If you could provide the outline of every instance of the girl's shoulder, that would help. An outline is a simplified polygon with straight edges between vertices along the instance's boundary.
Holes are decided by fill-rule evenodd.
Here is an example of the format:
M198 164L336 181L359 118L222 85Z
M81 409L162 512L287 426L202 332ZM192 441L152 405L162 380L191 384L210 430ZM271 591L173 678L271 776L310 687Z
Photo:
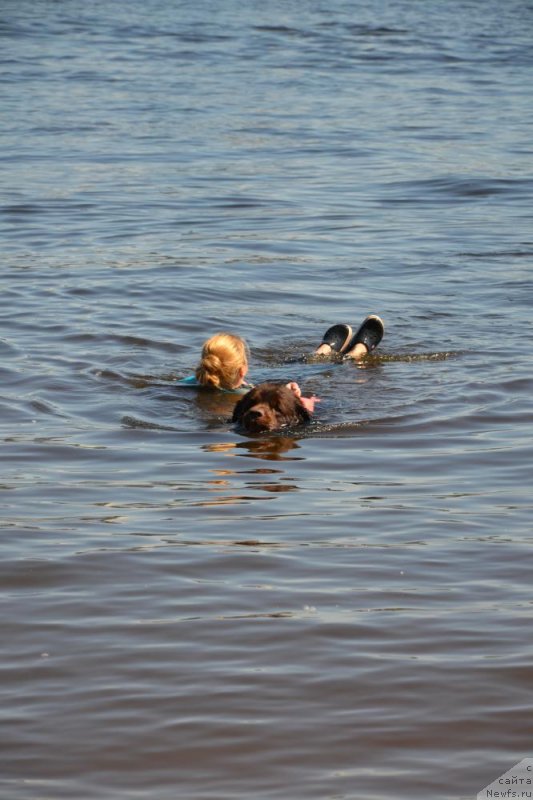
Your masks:
M182 386L194 388L202 388L201 384L197 380L195 375L193 375L177 380L176 383L177 385Z
M225 391L229 391L232 393L240 395L244 395L248 393L253 387L254 389L254 384L250 383L242 383L241 386L232 390L222 390Z

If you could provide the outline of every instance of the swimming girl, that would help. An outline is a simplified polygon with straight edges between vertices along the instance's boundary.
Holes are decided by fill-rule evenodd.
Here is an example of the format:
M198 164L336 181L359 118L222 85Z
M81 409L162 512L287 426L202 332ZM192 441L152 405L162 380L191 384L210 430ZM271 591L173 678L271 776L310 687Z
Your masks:
M239 336L226 332L219 332L205 342L202 348L201 358L194 375L178 382L183 385L211 388L228 393L240 395L246 394L254 386L245 380L248 370L248 349L245 341ZM318 398L308 398L302 397L299 385L295 382L290 382L285 385L297 396L311 413Z
M214 335L205 342L202 348L201 358L194 375L180 381L179 384L215 389L234 394L245 394L254 386L245 380L248 370L248 348L245 341L237 335L225 332L221 332ZM327 330L320 345L315 351L316 356L328 356L334 354L341 354L345 357L360 360L377 347L384 333L383 321L376 315L368 315L355 334L348 324L336 324ZM287 387L301 400L312 414L317 398L313 397L309 398L302 397L300 388L296 382L288 382Z
M222 390L229 392L242 394L254 386L244 380L248 372L248 348L245 341L239 336L225 332L216 334L206 341L202 348L201 358L195 373L195 377L198 384L204 387Z

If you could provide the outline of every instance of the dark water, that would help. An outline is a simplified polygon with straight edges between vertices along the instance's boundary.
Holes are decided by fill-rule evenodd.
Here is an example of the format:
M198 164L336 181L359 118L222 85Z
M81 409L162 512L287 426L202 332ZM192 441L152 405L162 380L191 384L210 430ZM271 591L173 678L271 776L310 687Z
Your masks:
M148 0L106 2L3 0L0 17L2 323L0 328L2 673L0 797L4 800L257 800L470 798L520 759L533 754L532 513L533 110L531 101L533 5L523 0L267 2ZM222 328L236 331L250 342L252 378L292 378L323 398L315 422L306 430L254 439L239 436L228 423L232 401L178 390L171 380L190 373L205 337ZM383 316L387 332L377 358L364 365L307 362L305 357L333 321L359 322L371 310Z

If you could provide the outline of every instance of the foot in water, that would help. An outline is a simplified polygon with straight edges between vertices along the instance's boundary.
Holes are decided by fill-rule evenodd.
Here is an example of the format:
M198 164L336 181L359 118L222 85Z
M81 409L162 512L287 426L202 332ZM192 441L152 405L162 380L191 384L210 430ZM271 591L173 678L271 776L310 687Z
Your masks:
M315 351L315 355L331 355L335 353L357 360L363 358L377 347L384 335L384 324L379 316L372 314L367 316L354 335L350 326L346 324L337 324L328 329L324 335L322 343Z

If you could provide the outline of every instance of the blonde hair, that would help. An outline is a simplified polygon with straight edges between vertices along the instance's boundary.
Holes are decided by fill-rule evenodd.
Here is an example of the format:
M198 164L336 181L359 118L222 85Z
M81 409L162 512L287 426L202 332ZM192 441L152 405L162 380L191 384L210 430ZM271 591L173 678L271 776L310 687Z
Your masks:
M201 359L195 373L197 381L204 386L222 389L232 389L238 386L241 380L240 369L248 367L246 342L240 337L226 332L222 332L214 335L203 344Z

